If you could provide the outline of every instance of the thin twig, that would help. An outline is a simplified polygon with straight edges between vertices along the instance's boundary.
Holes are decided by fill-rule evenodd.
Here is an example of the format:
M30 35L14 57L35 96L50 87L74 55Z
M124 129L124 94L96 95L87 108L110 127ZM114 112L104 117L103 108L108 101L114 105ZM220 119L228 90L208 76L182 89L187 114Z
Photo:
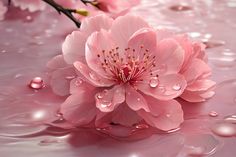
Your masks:
M74 9L67 9L58 4L53 0L41 0L43 1L50 5L51 6L56 10L57 10L59 14L63 13L65 15L75 23L78 28L80 28L81 24L81 22L75 18L72 14L72 13L76 13L76 10Z

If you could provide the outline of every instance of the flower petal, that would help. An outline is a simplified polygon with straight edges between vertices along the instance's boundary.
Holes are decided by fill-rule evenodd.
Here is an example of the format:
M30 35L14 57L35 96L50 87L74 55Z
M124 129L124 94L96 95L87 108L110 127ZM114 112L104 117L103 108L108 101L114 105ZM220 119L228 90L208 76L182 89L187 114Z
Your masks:
M52 76L50 82L51 87L54 93L61 96L64 96L69 94L70 81L72 80L66 78L69 77L74 77L76 74L74 68L70 67L66 67L68 68L64 68L56 70L52 73Z
M126 102L127 104L132 110L137 111L141 109L143 109L147 112L150 112L150 110L146 101L144 97L132 87L128 85L126 88Z
M149 28L142 28L134 33L130 38L128 42L128 47L136 50L136 53L132 53L133 55L137 54L136 56L138 57L142 55L143 57L143 53L147 53L146 50L150 51L148 52L150 53L154 53L154 55L156 50L157 52L156 34L157 33L153 30Z
M91 34L94 32L99 31L102 29L107 30L109 30L112 24L113 20L113 19L104 14L100 15L99 15L87 18L84 19L81 25L80 30L89 36Z
M64 60L64 59L62 55L58 55L54 57L47 63L47 67L51 69L55 69L64 68L68 66L68 65Z
M125 88L123 86L119 85L115 86L109 90L105 90L101 92L96 94L95 99L96 97L96 106L100 111L105 112L110 112L114 110L117 106L125 101Z
M178 73L180 70L182 66L184 59L184 52L183 50L177 42L173 39L163 39L158 45L156 56L156 69L153 70L153 73L157 72L157 74L161 71L165 73L165 74ZM164 70L162 69L163 67L164 69Z
M76 78L72 80L71 79L70 86L70 94L74 94L81 91L86 91L88 92L89 90L89 94L91 94L91 91L95 90L96 87L93 86L87 82L82 79L83 78L78 77ZM94 97L94 95L92 95L90 96Z
M174 100L164 101L160 101L156 99L151 97L147 97L146 100L148 100L148 102L150 109L151 112L146 112L143 110L138 111L138 113L148 124L161 130L165 130L165 131L177 128L184 120L183 117L183 112L181 106L178 102Z
M208 80L197 80L186 88L186 89L181 96L181 98L187 101L192 102L202 102L216 94L212 91L216 84L214 81Z
M127 16L121 16L116 19L113 23L112 27L111 28L111 33L114 38L115 43L118 44L121 49L123 49L127 47L127 44L130 37L138 30L145 27L148 27L148 25L142 18L135 16L129 15L125 15Z
M211 70L209 66L203 61L199 59L195 59L197 58L193 59L191 63L188 67L187 70L182 74L184 75L186 80L188 83L189 84L196 80L197 79L201 77L210 75L211 74Z
M110 59L105 56L107 52L108 53L111 52L112 49L115 49L114 43L113 43L111 38L108 33L104 30L103 29L99 32L95 32L90 35L86 43L86 60L89 67L93 70L101 75L105 76L109 74L111 75L109 72L111 71L106 71L102 65L102 64L104 61Z
M85 98L87 93L87 92L82 91L75 94L73 94L67 98L65 102L61 105L60 111L63 115L64 118L71 123L78 125L85 125L92 121L95 117L96 113L96 109L94 105L94 102L90 102L93 100L89 99L91 101L89 102L88 103L88 99Z
M109 126L111 122L112 123L119 124L124 126L128 126L130 127L137 123L141 121L141 117L134 111L127 106L127 104L124 104L124 103L120 105L112 112L106 113L102 112L98 112L96 118L95 124L97 127L101 127L101 128Z
M74 66L88 81L95 86L100 87L108 87L113 85L114 83L114 81L113 80L109 80L105 78L104 78L93 71L88 67L84 64L80 62L76 62L75 61Z
M157 81L154 87L151 82L152 80L152 78L149 79L151 80L145 80L141 82L136 83L138 89L145 94L148 95L155 97L156 99L163 100L169 100L177 97L182 94L186 86L186 82L183 76L179 74L170 74L166 75L160 76L154 81Z
M84 61L85 59L85 45L87 38L87 37L83 32L79 31L75 31L73 32L67 36L63 44L62 45L62 50L65 61L69 64L73 64L76 61Z

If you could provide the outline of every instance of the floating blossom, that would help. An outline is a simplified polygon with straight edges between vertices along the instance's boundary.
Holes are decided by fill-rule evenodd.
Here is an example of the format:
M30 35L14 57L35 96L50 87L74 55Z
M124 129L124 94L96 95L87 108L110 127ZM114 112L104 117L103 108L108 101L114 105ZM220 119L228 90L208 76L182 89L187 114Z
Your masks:
M96 127L105 127L111 123L113 123L131 127L143 120L151 126L155 127L162 130L170 130L178 127L183 121L183 112L179 103L174 99L182 95L185 91L186 87L189 88L197 80L206 78L206 76L200 78L199 73L194 72L189 66L192 59L200 58L204 51L198 51L194 49L194 45L184 36L175 35L165 30L155 30L148 25L144 20L138 17L129 15L121 16L114 20L104 15L94 16L83 21L80 30L68 35L62 47L63 54L55 57L48 63L48 67L52 70L51 85L54 92L62 96L69 95L65 102L61 105L60 110L66 120L77 126L86 125L95 119L95 123ZM191 76L196 79L189 82ZM185 40L189 42L185 44Z
M4 16L7 11L7 7L5 6L4 5L2 1L0 1L0 21L4 19Z
M140 0L125 0L127 1L119 0L97 0L97 4L100 9L106 12L107 12L118 15L126 13L128 10L134 6L138 5L140 2Z

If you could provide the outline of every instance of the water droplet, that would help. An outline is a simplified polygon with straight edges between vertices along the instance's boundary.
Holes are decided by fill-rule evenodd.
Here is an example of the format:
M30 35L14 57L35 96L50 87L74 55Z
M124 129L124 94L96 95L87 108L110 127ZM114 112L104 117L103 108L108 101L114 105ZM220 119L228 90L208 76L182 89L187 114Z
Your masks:
M158 86L159 85L159 81L157 77L153 77L155 78L151 78L149 82L150 87L154 88Z
M188 11L193 9L189 6L180 4L181 5L174 5L169 8L170 10L175 11Z
M1 53L6 53L8 51L4 50L1 50Z
M46 139L41 141L40 141L39 145L42 146L46 146L56 143L60 142L59 141L55 139Z
M26 15L26 21L32 21L32 17L28 15L27 17Z
M185 138L185 142L184 151L187 156L197 157L204 156L208 156L214 154L219 146L220 143L213 135L209 134L194 134L190 135L187 135Z
M97 96L98 99L102 99L104 96L104 94L102 93L98 93Z
M77 79L75 82L75 85L78 86L79 86L83 83L82 79L78 78Z
M173 90L178 91L181 89L181 85L179 84L175 84L172 88Z
M138 129L148 129L149 127L149 125L145 124L139 124L135 125L135 128Z
M36 77L32 79L29 85L30 88L35 89L40 89L44 87L45 87L43 80L41 77Z
M197 32L190 32L189 35L190 36L193 38L196 38L201 36L201 33Z
M236 115L229 115L231 116L227 116L223 119L226 121L230 123L236 124Z
M224 41L216 40L204 40L202 41L206 46L206 48L213 48L221 46L222 46L226 43Z
M212 112L209 112L209 116L213 117L217 117L218 115L218 113L214 111L210 111Z
M218 123L216 124L211 128L213 133L214 133L219 136L226 137L231 137L236 135L236 126L234 124L228 123Z
M176 132L180 130L180 127L173 129L167 131L167 133L171 133Z
M113 104L109 101L101 101L99 102L101 107L103 108L107 108L111 106Z
M40 120L44 118L46 114L45 111L35 111L37 112L33 113L32 118L35 120Z
M76 77L74 76L66 76L65 79L70 80L74 79Z

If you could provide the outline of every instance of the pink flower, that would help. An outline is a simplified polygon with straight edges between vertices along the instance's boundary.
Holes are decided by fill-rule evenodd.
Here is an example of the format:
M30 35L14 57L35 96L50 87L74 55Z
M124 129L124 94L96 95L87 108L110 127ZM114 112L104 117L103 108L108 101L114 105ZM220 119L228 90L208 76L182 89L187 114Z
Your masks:
M125 0L127 1L121 0L97 0L99 8L104 11L107 12L109 12L115 14L119 14L123 12L127 12L130 8L139 4L140 2L140 0Z
M4 15L7 11L7 6L6 8L1 0L0 2L0 21L4 19Z
M66 120L77 126L86 125L95 119L95 123L96 127L105 127L111 123L114 123L130 127L143 121L154 127L163 130L168 130L176 128L183 122L183 112L179 103L174 99L182 95L186 88L191 87L190 76L195 77L194 81L201 77L191 69L193 73L187 74L191 60L203 55L203 51L192 50L194 44L185 42L183 37L174 35L165 30L155 30L148 25L144 20L138 17L129 15L121 16L114 20L104 15L100 15L83 20L80 31L75 31L71 34L67 36L62 48L63 54L55 57L48 63L48 67L52 69L51 85L54 92L62 96L70 95L61 106L60 110ZM191 47L191 55L188 50L187 46ZM195 89L199 90L197 86ZM198 53L199 55L193 55Z

